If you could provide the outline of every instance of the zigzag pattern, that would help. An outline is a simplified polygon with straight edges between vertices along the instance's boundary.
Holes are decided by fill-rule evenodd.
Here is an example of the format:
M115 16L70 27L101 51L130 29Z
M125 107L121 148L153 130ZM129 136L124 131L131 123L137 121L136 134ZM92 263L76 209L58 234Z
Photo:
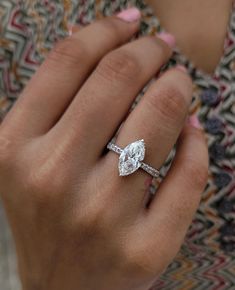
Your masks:
M176 53L172 59L172 65L176 62L186 65L194 80L195 85L194 98L191 109L197 112L204 126L208 136L208 144L210 151L211 166L210 175L206 189L203 194L200 207L188 232L183 246L174 261L151 289L178 290L224 290L235 289L235 199L235 113L234 109L235 89L235 11L233 11L224 48L224 55L213 76L206 75L196 69L190 61L183 55ZM67 35L67 27L68 21L82 25L88 24L96 18L111 14L130 5L135 5L142 10L143 19L140 34L149 34L163 30L151 8L145 4L143 0L114 0L110 1L94 0L81 0L61 1L0 0L0 17L2 22L0 29L0 109L1 119L7 113L32 75L43 60L47 53L58 39ZM169 165L172 158L172 154L167 165Z

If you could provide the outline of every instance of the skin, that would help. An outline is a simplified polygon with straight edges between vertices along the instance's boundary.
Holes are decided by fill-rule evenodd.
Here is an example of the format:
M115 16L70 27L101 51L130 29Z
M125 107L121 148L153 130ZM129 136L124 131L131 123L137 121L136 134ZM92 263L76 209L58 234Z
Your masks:
M114 16L94 23L80 30L58 44L52 51L32 79L2 123L0 129L0 190L14 236L18 258L19 271L24 290L76 290L101 290L105 289L120 290L138 290L147 289L164 270L177 253L199 203L201 194L206 184L208 168L208 153L203 131L186 122L192 95L192 82L186 72L176 68L165 72L157 81L153 82L138 105L127 118L118 135L117 145L124 146L137 139L144 138L147 145L146 162L159 169L177 140L177 153L173 164L149 207L145 207L146 193L146 183L150 176L141 170L127 177L119 177L117 169L118 155L111 152L103 153L103 149L118 127L139 91L158 71L161 66L167 62L172 52L168 45L155 36L147 36L131 42L129 41L139 28L139 21L128 23ZM100 38L96 41L97 33Z
M218 0L189 0L146 0L146 3L151 5L155 13L159 18L163 27L175 36L177 41L177 44L185 55L199 68L210 74L213 73L223 54L223 48L230 16L233 0L226 0L222 1Z

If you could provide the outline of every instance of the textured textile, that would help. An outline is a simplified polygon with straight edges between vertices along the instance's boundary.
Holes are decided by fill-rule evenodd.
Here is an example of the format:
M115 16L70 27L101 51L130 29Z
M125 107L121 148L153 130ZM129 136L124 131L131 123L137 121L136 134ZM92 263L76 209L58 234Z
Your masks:
M171 290L205 289L210 290L235 289L235 151L235 9L233 9L224 46L224 54L214 73L209 75L196 68L187 58L177 51L171 59L170 64L180 63L186 66L194 81L194 94L191 111L197 113L206 131L210 156L210 172L207 187L203 194L201 203L180 252L161 278L157 280L152 290L158 289ZM69 22L85 25L101 17L112 14L130 5L134 5L142 10L142 19L140 35L147 34L152 34L163 29L150 7L140 0L114 0L110 1L94 0L49 0L32 1L0 0L0 114L3 119L28 81L45 57L47 53L58 39L67 36Z

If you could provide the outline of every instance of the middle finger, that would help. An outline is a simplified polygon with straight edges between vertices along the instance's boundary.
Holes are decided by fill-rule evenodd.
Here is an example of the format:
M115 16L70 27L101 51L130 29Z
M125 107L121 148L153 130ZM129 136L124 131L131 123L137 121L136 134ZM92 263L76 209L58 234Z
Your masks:
M139 92L143 87L169 58L171 54L171 49L165 42L154 36L147 36L131 42L107 54L101 61L78 93L66 112L53 129L52 132L54 143L58 137L59 143L64 142L70 146L72 151L75 152L84 148L86 152L86 162L90 157L93 163L99 157L103 150L105 145L112 136L125 116L131 104ZM63 141L60 140L62 135L64 136Z

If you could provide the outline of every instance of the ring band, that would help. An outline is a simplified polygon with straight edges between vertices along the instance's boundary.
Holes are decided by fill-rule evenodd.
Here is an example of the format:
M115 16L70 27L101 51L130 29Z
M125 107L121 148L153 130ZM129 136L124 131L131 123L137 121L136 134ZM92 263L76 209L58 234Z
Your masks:
M123 149L111 142L108 143L107 148L112 151L120 155L119 158L119 175L121 176L125 176L129 175L133 173L140 168L142 169L152 176L152 177L157 178L160 176L160 172L156 169L149 165L143 162L145 155L145 144L143 139L134 142L128 145Z

